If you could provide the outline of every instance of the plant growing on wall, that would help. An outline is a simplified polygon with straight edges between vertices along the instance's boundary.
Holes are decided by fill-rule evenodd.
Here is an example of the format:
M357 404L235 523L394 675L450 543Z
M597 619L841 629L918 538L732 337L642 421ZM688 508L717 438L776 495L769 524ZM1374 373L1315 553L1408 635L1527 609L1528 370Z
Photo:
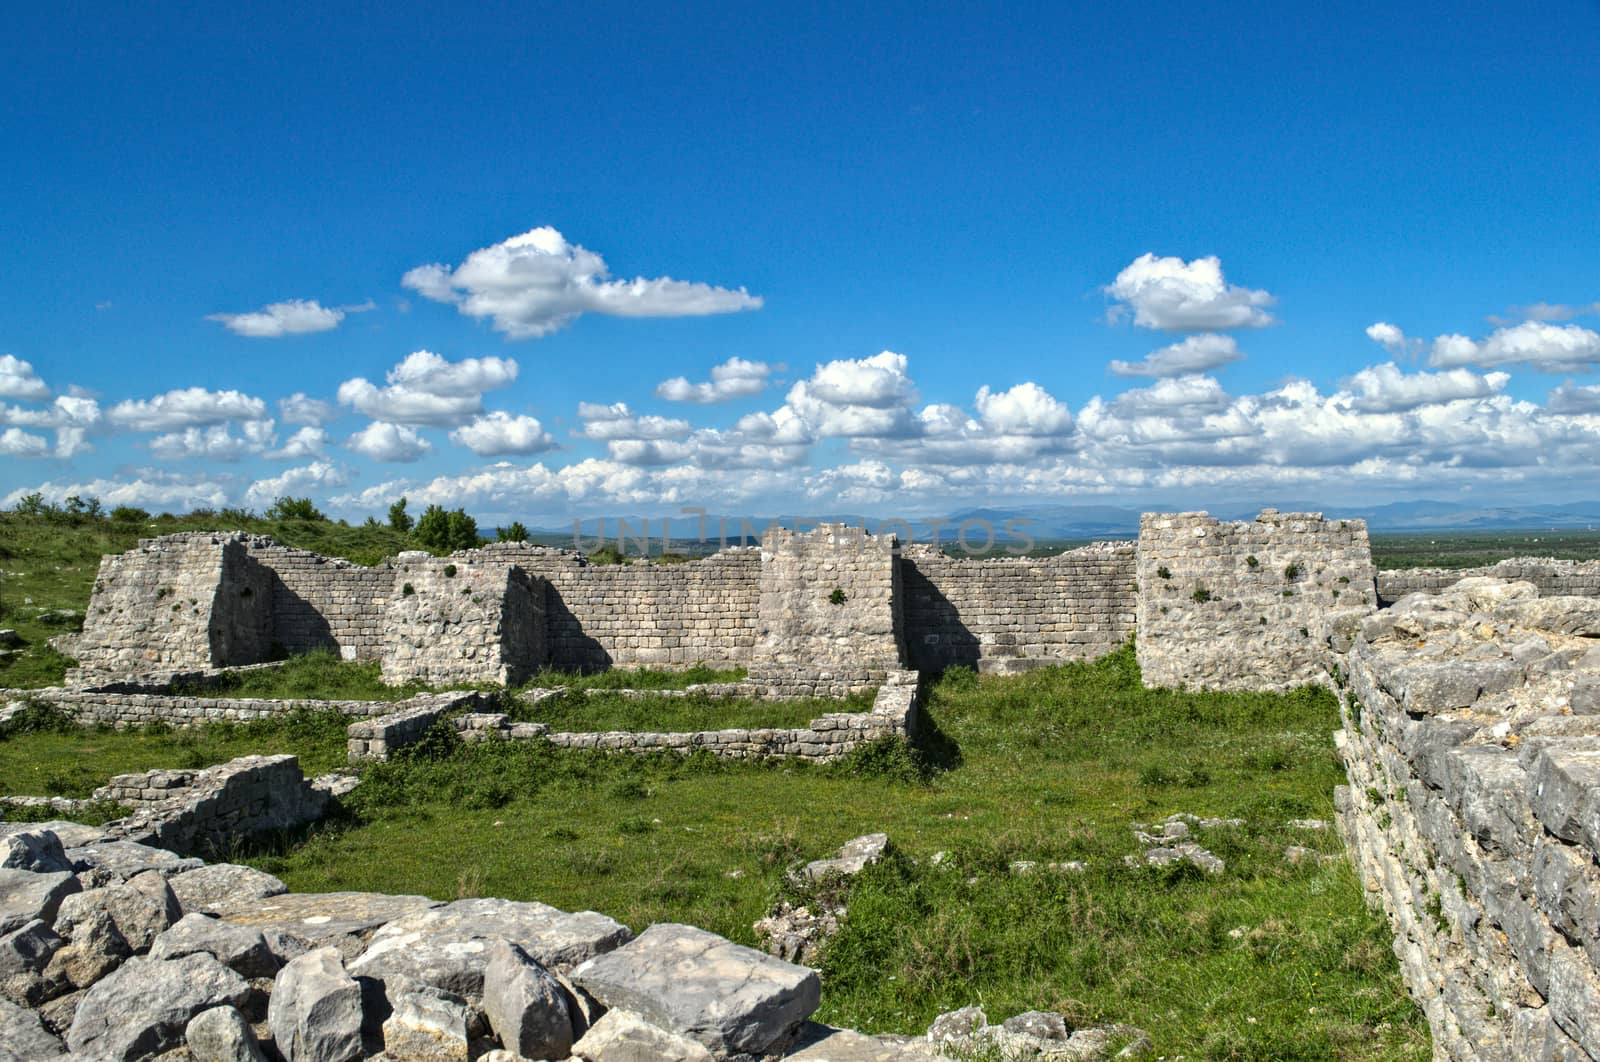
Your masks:
M1191 596L1196 603L1204 603L1212 600L1212 593L1205 586L1197 586L1194 590Z
M1254 555L1250 555L1245 558L1247 566L1252 569L1258 568L1259 564L1258 559Z
M1286 579L1292 581L1298 578L1302 571L1301 566L1296 562L1291 562L1284 568L1284 575Z
M1170 570L1165 566L1159 566L1156 573L1158 577L1165 580L1171 578Z
M840 605L846 602L848 598L846 594L841 588L835 587L830 594L828 599L831 604Z

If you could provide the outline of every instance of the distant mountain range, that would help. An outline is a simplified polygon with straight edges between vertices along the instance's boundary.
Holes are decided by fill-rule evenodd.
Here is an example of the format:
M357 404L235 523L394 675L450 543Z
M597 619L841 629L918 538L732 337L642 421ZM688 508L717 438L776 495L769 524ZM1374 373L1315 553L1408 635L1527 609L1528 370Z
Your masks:
M1600 529L1600 501L1521 505L1479 506L1432 500L1403 501L1374 506L1332 505L1290 500L1273 505L1282 511L1320 511L1330 518L1365 518L1374 532ZM940 517L925 516L908 521L915 541L931 541L936 520L941 541L954 540L963 521L985 521L995 529L999 541L1017 540L1005 532L1007 523L1036 540L1132 538L1137 534L1141 509L1104 505L1063 505L971 508ZM727 542L737 543L741 532L754 540L772 522L781 527L794 527L794 516L707 516L704 536L715 543L725 531ZM602 536L613 544L624 530L636 537L645 529L646 518L637 516L586 517L580 524L585 549L593 549ZM907 522L859 514L839 513L802 517L807 528L822 520L862 526L875 533L886 526L904 533ZM698 516L670 516L670 536L675 540L698 540L702 533ZM1211 508L1212 515L1227 520L1253 519L1263 506ZM538 528L538 535L572 539L572 526ZM653 542L663 537L663 518L649 517L648 528ZM985 539L980 524L968 524L968 538L976 545Z

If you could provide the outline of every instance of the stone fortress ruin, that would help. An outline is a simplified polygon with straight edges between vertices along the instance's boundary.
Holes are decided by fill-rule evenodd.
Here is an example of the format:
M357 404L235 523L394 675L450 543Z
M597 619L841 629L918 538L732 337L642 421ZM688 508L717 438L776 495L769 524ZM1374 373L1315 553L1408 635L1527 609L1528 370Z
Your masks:
M1337 792L1338 826L1370 897L1390 917L1403 977L1428 1018L1439 1058L1600 1059L1600 563L1519 559L1477 571L1375 571L1364 522L1266 510L1254 521L1220 522L1203 513L1146 514L1136 542L1099 543L1046 558L963 559L840 526L769 533L762 543L679 564L596 565L574 551L501 543L440 558L413 552L367 568L242 534L194 533L149 540L102 563L66 688L34 692L84 720L116 725L267 716L289 705L173 692L171 684L318 648L381 664L384 679L440 686L520 683L544 668L740 666L748 677L709 690L775 698L875 691L870 711L823 716L806 728L669 734L554 734L540 723L512 723L470 692L427 694L399 704L348 703L351 760L382 759L448 717L468 740L538 740L600 749L704 749L720 755L832 758L867 740L915 735L918 677L957 664L1000 673L1103 655L1134 638L1145 684L1221 690L1279 690L1320 682L1338 695L1343 726L1336 739L1351 782ZM374 896L293 897L255 871L187 858L214 838L312 820L348 780L302 778L291 757L258 757L205 771L119 777L106 792L136 813L107 827L1 828L0 951L0 1039L26 1037L34 1056L145 1058L185 1042L257 1049L239 1015L252 989L267 993L274 1048L290 1059L361 1058L379 1021L386 1058L495 1057L905 1059L930 1057L931 1047L806 1024L819 990L809 969L685 926L655 926L638 935L594 912L567 914L541 904ZM134 1019L138 984L183 981L167 1011ZM1037 1027L1007 1023L993 1044L1050 1043ZM108 957L148 906L148 940ZM72 1020L38 1017L75 992Z

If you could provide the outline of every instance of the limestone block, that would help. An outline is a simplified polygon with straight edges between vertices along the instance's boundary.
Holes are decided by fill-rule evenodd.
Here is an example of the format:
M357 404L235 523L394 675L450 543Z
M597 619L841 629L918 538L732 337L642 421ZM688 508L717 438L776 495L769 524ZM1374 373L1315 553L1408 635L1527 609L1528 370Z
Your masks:
M276 977L269 1002L268 1021L275 1045L287 1062L346 1062L361 1057L362 997L358 983L346 973L338 952L332 948L322 948L305 953L286 964Z
M89 989L79 1003L66 1042L74 1054L117 1060L142 1059L180 1045L188 1022L203 1011L225 1004L243 1006L250 989L242 977L205 955L190 955L172 962L134 957Z

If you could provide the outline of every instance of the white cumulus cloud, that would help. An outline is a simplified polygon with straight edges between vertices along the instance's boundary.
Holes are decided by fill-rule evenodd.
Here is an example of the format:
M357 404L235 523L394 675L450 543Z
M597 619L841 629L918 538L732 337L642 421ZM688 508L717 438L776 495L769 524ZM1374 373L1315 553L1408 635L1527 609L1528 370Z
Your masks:
M30 458L37 458L49 456L49 444L44 437L25 432L21 428L11 427L0 433L0 456Z
M135 431L173 431L194 426L205 426L231 420L261 420L266 412L265 402L236 390L210 391L197 386L185 389L173 390L147 400L128 400L115 404L106 414L106 419L116 426Z
M455 426L483 412L482 393L509 385L517 378L518 366L515 360L492 357L466 358L454 363L426 350L411 353L386 374L387 386L379 387L361 376L345 381L337 388L338 402L376 419L401 424L428 426Z
M311 493L346 486L350 480L348 470L329 461L315 461L307 465L289 469L277 476L260 479L251 484L245 494L245 500L251 504L269 504L282 496L304 496Z
M35 486L18 488L7 495L0 504L13 507L23 496L37 492L47 501L58 504L75 495L82 498L96 497L108 508L124 505L161 509L166 508L181 512L203 507L216 508L229 504L230 490L227 483L207 475L186 476L148 469L138 471L132 479L98 479L68 483L46 482Z
M1600 385L1577 385L1567 382L1552 390L1547 399L1547 407L1552 413L1563 414L1600 414Z
M267 420L247 421L240 425L241 435L233 435L227 423L186 429L157 436L150 441L149 448L155 457L165 460L178 460L195 458L231 462L237 461L246 456L263 452L275 443L274 421Z
M706 404L723 402L759 394L765 389L772 368L765 363L734 357L710 369L710 381L692 383L685 377L681 376L662 381L654 391L658 397L671 401Z
M102 416L99 402L88 395L68 394L57 396L49 407L44 409L28 409L20 407L0 407L0 421L19 426L54 429L56 433L55 458L70 458L94 449L88 441L88 433L100 423Z
M36 373L31 363L9 354L0 355L0 398L10 398L29 401L42 401L50 397L51 390Z
M993 392L985 385L976 393L975 404L984 425L996 433L1010 435L1055 435L1068 431L1073 424L1070 410L1037 384L1026 382L1003 392Z
M599 254L567 241L559 231L547 225L473 252L454 270L440 262L415 268L404 274L401 284L427 298L456 305L460 313L476 318L490 318L494 328L512 338L537 338L564 327L586 312L625 317L670 317L710 315L759 308L763 300L741 288L736 290L664 277L615 279Z
M297 430L285 443L281 448L267 452L265 456L275 459L308 459L322 456L323 452L329 441L328 433L321 426L309 425Z
M497 456L510 454L525 455L553 449L556 445L554 437L545 430L538 419L528 415L515 415L502 411L496 411L480 417L450 433L450 439L481 456Z
M1490 367L1523 364L1544 372L1585 372L1600 368L1600 333L1575 325L1558 326L1540 321L1528 321L1519 325L1498 329L1480 342L1459 334L1443 335L1435 340L1429 362L1435 367L1451 367L1467 365Z
M418 435L414 428L384 421L375 421L350 436L345 443L346 448L380 462L405 463L417 460L432 449L432 443Z
M320 425L337 416L337 410L332 404L322 400L312 398L300 391L278 401L281 417L286 423L312 425Z
M1510 378L1505 372L1494 372L1482 375L1460 368L1435 373L1421 372L1406 374L1392 362L1366 368L1350 377L1345 386L1353 393L1355 407L1370 412L1399 412L1426 405L1486 397L1501 392Z
M683 439L691 433L693 427L686 420L655 415L637 415L623 402L608 404L580 402L579 415L585 423L580 435L587 438L602 440L630 439L640 440Z
M294 299L270 304L257 311L238 313L219 313L208 315L206 319L220 323L237 335L255 338L275 338L288 335L317 333L336 329L348 313L369 311L376 307L370 302L355 306L325 307L315 300Z
M1226 283L1219 258L1211 255L1185 263L1180 257L1160 257L1148 252L1131 262L1104 290L1115 303L1108 315L1114 321L1131 313L1136 326L1169 331L1208 331L1263 327L1275 322L1266 308L1276 302L1271 293Z
M1119 376L1170 377L1207 372L1244 358L1232 336L1212 333L1191 336L1153 352L1137 362L1114 360L1109 365L1110 372Z

